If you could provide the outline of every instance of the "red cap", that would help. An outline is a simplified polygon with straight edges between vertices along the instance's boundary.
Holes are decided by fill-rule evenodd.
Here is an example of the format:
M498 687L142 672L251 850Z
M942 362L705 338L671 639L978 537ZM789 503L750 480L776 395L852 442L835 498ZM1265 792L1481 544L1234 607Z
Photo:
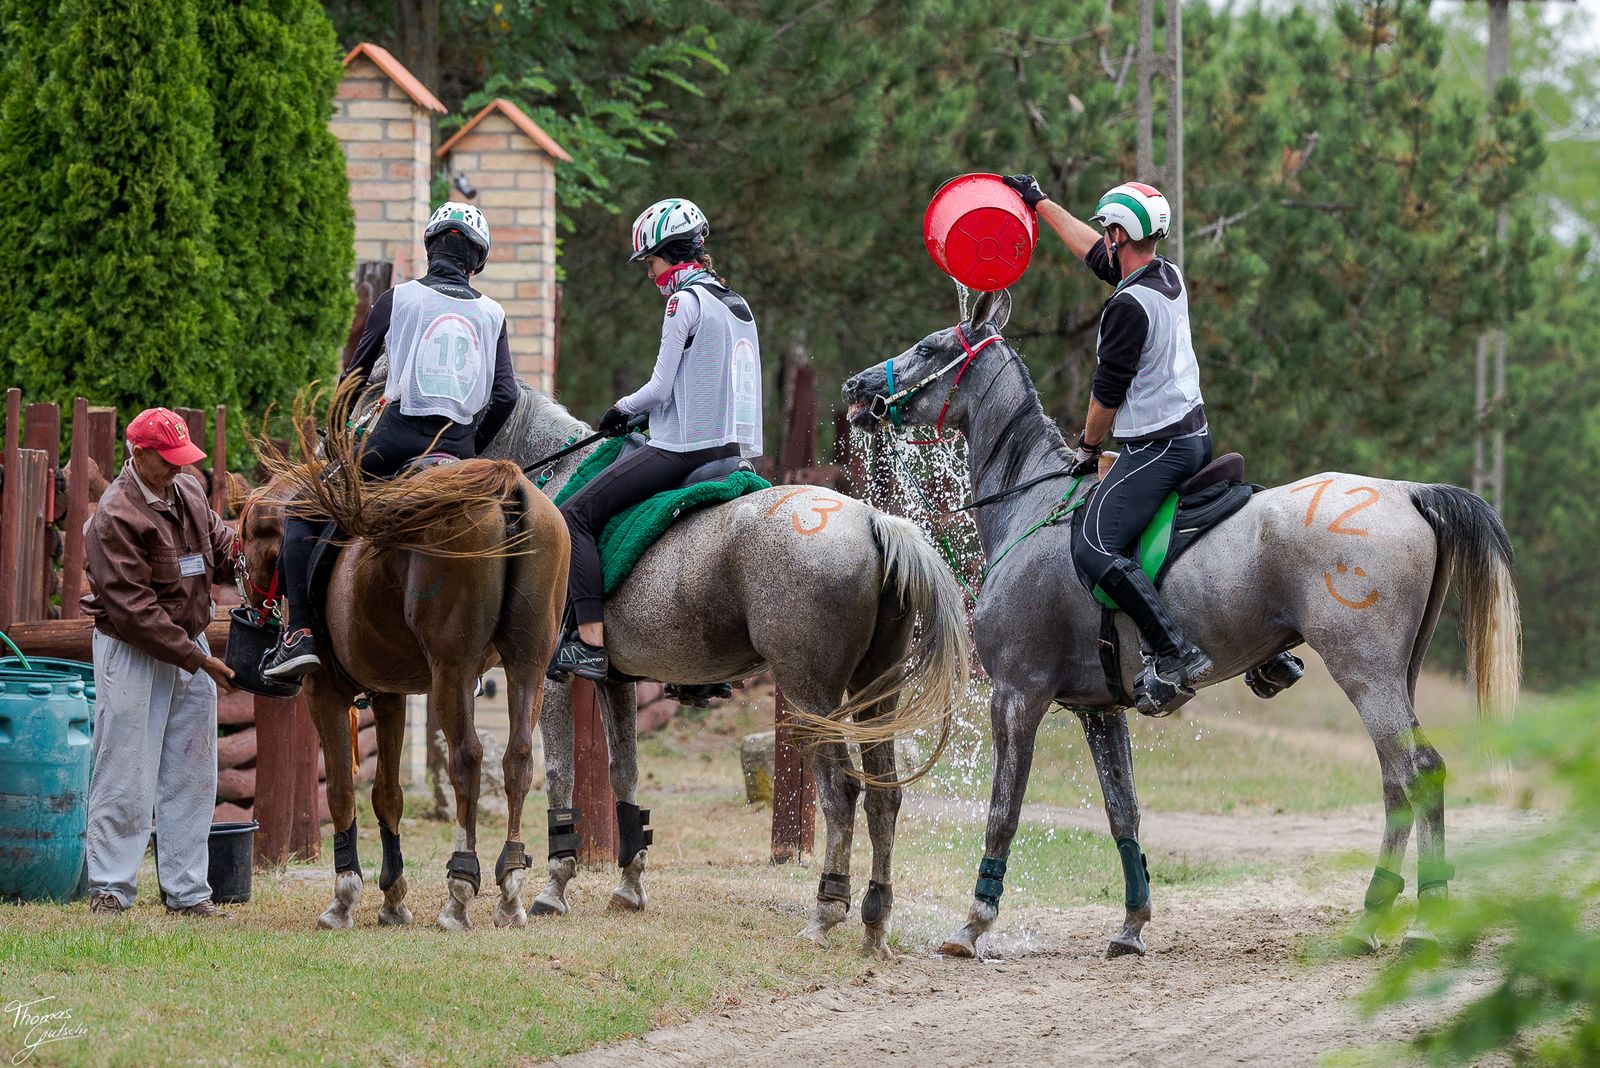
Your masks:
M125 437L131 446L154 449L168 462L181 466L194 464L206 458L206 453L192 442L185 422L173 412L165 408L152 408L142 412L127 425Z

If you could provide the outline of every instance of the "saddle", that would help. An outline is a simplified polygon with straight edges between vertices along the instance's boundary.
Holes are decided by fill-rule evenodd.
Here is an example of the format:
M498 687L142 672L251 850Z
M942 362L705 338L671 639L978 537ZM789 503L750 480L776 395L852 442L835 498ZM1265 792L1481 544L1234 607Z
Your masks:
M746 460L738 456L730 456L709 461L691 470L674 488L681 489L704 482L720 481L739 471L754 472L754 467ZM633 433L625 436L621 449L616 458L620 459L648 445L648 440L643 434Z
M1227 453L1215 459L1169 494L1140 537L1135 558L1144 572L1158 588L1173 563L1208 532L1247 504L1252 495L1264 487L1244 481L1244 459L1240 453ZM1115 609L1115 603L1097 587L1093 590L1096 600L1105 607ZM1085 509L1078 509L1079 523Z

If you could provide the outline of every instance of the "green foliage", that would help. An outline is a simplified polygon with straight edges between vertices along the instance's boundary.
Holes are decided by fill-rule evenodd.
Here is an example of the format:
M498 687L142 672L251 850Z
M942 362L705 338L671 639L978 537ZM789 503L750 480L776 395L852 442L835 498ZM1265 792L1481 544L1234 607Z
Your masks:
M1442 921L1440 950L1397 957L1384 971L1367 998L1369 1009L1438 996L1466 984L1481 990L1486 968L1491 974L1487 992L1473 998L1416 1043L1436 1063L1468 1062L1493 1050L1510 1050L1522 1060L1559 1065L1591 1065L1600 1061L1600 934L1592 923L1600 904L1600 852L1596 851L1595 829L1600 826L1600 721L1593 712L1600 693L1592 691L1573 697L1551 713L1521 721L1507 734L1506 751L1519 766L1538 768L1569 798L1564 818L1512 847L1471 859L1471 866L1485 872L1491 885L1455 902Z
M353 259L353 223L342 148L328 129L329 108L342 74L333 30L316 0L242 0L203 9L198 22L209 75L209 90L215 105L214 139L221 164L216 189L214 240L227 259L223 292L238 321L239 335L224 347L215 338L213 352L229 352L239 402L251 413L286 403L297 386L336 373L336 346L344 340L354 309L354 295L349 282Z
M8 48L5 99L0 116L0 256L13 291L0 318L0 369L32 399L70 402L75 393L136 410L149 404L202 405L231 395L231 374L214 341L236 337L236 322L220 291L221 263L212 229L218 162L212 143L213 114L192 3L142 0L109 6L82 0L53 3L11 0L4 6Z
M0 369L32 399L69 403L76 394L132 412L149 405L245 404L251 411L285 399L318 368L327 369L349 323L352 233L342 154L325 127L339 72L328 25L317 4L245 2L199 11L191 0L105 4L4 0L5 50L0 55L0 260L15 290L0 318Z

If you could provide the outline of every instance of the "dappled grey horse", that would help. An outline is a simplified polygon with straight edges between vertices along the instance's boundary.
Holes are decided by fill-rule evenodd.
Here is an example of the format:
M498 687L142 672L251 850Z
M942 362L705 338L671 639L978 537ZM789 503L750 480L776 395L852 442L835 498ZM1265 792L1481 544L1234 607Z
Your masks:
M1498 516L1478 497L1458 488L1327 472L1258 493L1173 563L1163 585L1164 597L1181 627L1216 663L1208 685L1239 674L1303 642L1315 649L1363 719L1379 758L1386 822L1362 920L1351 937L1352 948L1376 949L1378 921L1404 887L1399 872L1415 814L1419 832L1419 918L1411 937L1426 938L1426 912L1444 900L1452 870L1445 860L1443 810L1444 762L1423 736L1414 713L1415 683L1453 574L1460 573L1463 630L1481 714L1513 706L1520 681L1520 632L1509 540ZM1107 954L1144 953L1141 932L1151 915L1126 714L1103 669L1097 644L1101 610L1074 573L1067 521L1024 534L1059 503L1071 480L1049 479L975 511L985 557L996 562L983 583L974 618L979 656L993 682L991 715L996 760L984 855L967 923L942 946L951 955L971 957L994 922L1042 717L1054 701L1075 709L1083 724L1124 868L1127 915ZM978 499L1066 469L1073 454L1041 406L1024 363L1002 337L973 352L1003 330L1011 306L1003 292L980 297L968 323L931 334L893 359L894 387L883 363L859 372L843 386L855 426L879 427L895 393L907 422L932 424L945 405L944 423L967 437L971 492ZM1121 693L1129 693L1140 664L1138 634L1119 612Z
M676 522L645 554L605 606L606 639L613 671L669 683L700 684L740 680L768 667L809 734L827 836L815 914L802 935L820 942L850 911L850 854L856 802L864 790L846 746L859 742L866 782L864 806L873 855L871 881L862 899L863 951L885 958L892 902L891 855L899 803L893 738L923 728L942 732L967 683L969 654L964 603L955 579L917 527L830 489L786 484L691 514ZM618 807L620 881L610 899L613 908L642 909L647 901L642 881L647 851L638 809L634 685L608 682L597 685L610 748L610 776ZM576 872L569 810L573 791L573 731L570 684L547 683L542 722L552 823L549 883L535 901L534 912L566 913L565 888ZM486 455L531 463L589 435L590 429L552 400L524 386L515 412ZM559 460L540 482L554 496L590 450Z

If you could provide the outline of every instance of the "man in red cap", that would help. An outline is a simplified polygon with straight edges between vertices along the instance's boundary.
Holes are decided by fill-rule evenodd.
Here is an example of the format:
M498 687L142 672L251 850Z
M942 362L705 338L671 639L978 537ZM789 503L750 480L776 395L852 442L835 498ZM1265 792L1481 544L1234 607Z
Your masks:
M127 463L104 493L84 530L89 591L81 605L94 622L93 657L97 688L93 771L88 802L87 865L93 914L118 914L133 906L139 866L149 838L153 811L158 829L157 863L168 912L206 918L226 916L213 904L208 879L208 841L216 790L217 686L227 689L233 672L210 651L204 631L212 615L211 584L232 579L232 532L210 508L198 479L180 470L205 458L180 417L163 407L142 411L126 428Z

